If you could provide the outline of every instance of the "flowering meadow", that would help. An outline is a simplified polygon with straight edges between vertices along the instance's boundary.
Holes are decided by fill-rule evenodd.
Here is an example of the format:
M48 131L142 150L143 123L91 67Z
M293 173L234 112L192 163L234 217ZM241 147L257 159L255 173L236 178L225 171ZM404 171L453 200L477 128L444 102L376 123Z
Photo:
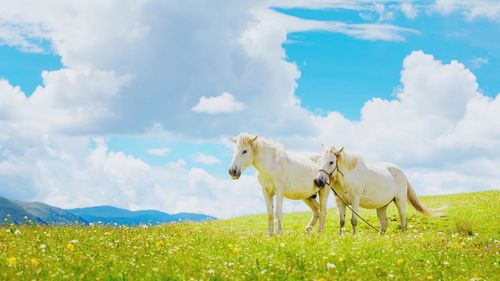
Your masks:
M429 218L417 213L410 206L408 214L409 226L406 238L401 236L396 208L392 205L389 209L389 227L387 235L381 237L359 220L357 237L350 235L350 224L348 219L344 236L337 235L338 217L336 209L330 209L327 218L327 232L321 235L304 233L304 228L310 217L310 213L293 213L284 215L285 235L267 238L265 215L250 216L227 220L198 223L180 223L157 226L127 227L107 226L0 226L0 280L76 280L80 279L89 280L500 280L500 190L474 193L427 197L420 198L429 207L447 206L445 218ZM379 225L375 210L362 210L361 214L374 224Z

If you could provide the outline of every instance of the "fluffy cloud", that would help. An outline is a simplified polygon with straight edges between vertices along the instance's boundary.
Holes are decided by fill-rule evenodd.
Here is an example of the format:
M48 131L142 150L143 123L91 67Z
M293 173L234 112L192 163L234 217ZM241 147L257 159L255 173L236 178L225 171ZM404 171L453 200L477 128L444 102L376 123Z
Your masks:
M168 148L158 148L154 149L149 149L145 152L151 155L158 156L166 156L168 154L169 150Z
M276 2L192 1L172 2L151 1L79 2L56 1L32 2L20 0L4 3L0 12L0 43L35 52L52 51L61 56L64 69L43 73L43 84L29 97L7 81L0 79L0 194L13 198L43 201L63 207L109 204L130 208L155 208L171 212L194 211L225 217L265 211L256 178L248 173L237 182L213 175L198 167L188 167L182 159L161 167L153 167L141 160L121 152L111 152L100 137L89 147L89 135L108 135L122 133L140 134L155 124L179 138L212 139L245 131L257 131L263 135L276 137L294 149L318 151L321 143L343 144L350 150L358 150L369 159L393 161L405 168L420 193L440 193L498 187L500 97L488 98L479 92L475 76L462 64L455 61L445 64L422 52L414 52L405 59L401 76L401 87L394 100L374 98L363 105L361 121L349 120L336 111L324 116L316 116L301 106L295 92L300 72L295 64L286 60L286 53L282 46L290 32L317 30L340 33L360 39L399 41L415 31L384 23L352 24L343 22L306 20L280 14L267 8L271 5L338 7L363 11L373 6L370 1L349 2L337 1L294 1ZM198 154L194 160L204 163L217 161ZM289 210L305 209L304 203L287 204ZM232 112L230 121L224 114L200 114L192 110L207 113ZM149 153L163 155L165 150L153 149ZM226 90L230 93L214 97Z
M434 9L443 14L448 14L454 11L460 11L470 20L477 18L486 18L498 22L500 21L500 3L495 0L478 0L474 1L460 0L437 0L434 5Z
M475 57L469 61L469 64L472 69L479 69L482 65L490 63L488 58L479 57Z
M416 7L414 7L411 1L405 1L400 5L400 9L407 18L412 19L416 18L418 14L418 11Z
M208 97L202 96L197 104L190 109L196 112L202 113L213 114L228 113L241 111L245 108L244 104L236 100L231 94L227 92L223 92L221 95L213 97Z
M44 41L51 40L47 32L42 25L32 24L26 24L20 25L13 23L7 23L9 22L0 24L0 44L15 47L27 52L41 53L47 50L43 46Z
M218 158L212 155L207 154L203 153L200 152L195 155L194 160L197 164L198 163L209 165L220 164L221 162Z
M475 76L462 64L456 61L444 64L433 57L420 51L415 51L405 58L401 75L401 87L394 100L375 98L364 104L360 121L350 121L337 112L330 113L325 117L314 117L314 122L321 131L321 137L308 139L309 143L305 148L314 149L321 143L334 143L362 153L367 158L373 160L384 160L397 163L407 170L412 180L421 194L447 193L457 191L476 189L499 188L497 163L500 159L500 154L497 148L500 144L500 95L490 99L479 92Z
M265 213L265 205L262 198L260 187L255 176L250 170L237 181L230 180L229 176L221 177L213 176L203 169L195 167L189 168L182 159L172 162L160 167L153 167L141 160L121 152L110 152L102 139L94 139L92 147L88 145L89 139L81 137L49 137L38 143L33 143L31 152L18 156L4 156L0 164L0 195L12 198L31 200L34 193L37 200L65 208L70 208L106 204L132 209L159 209L170 213L185 212L198 212L213 215L220 218L227 218L252 213ZM286 210L303 210L308 209L301 201L286 203Z
M341 33L361 39L376 40L403 40L406 33L415 31L389 24L353 24L335 21L322 21L306 20L284 15L269 9L269 5L280 5L269 1L233 2L221 1L165 3L160 1L132 1L103 3L99 1L80 3L54 1L41 3L22 0L5 4L0 13L1 27L19 38L4 33L3 40L21 48L26 44L21 39L34 44L40 39L55 52L60 55L65 68L45 74L43 87L27 100L44 98L46 92L50 92L50 101L42 101L35 106L40 116L48 116L49 120L41 122L51 130L69 130L82 135L93 133L103 134L141 132L156 122L171 131L191 137L214 137L246 130L258 130L269 134L277 132L281 134L288 132L290 123L296 124L294 130L304 133L311 131L306 121L308 113L301 108L295 95L296 81L300 74L295 64L287 61L282 44L289 32L316 30ZM234 112L232 126L223 126L227 118L221 112ZM13 28L19 26L33 27L26 31ZM57 102L65 106L54 110L53 105ZM213 96L226 90L231 93L216 97ZM208 117L203 114L193 114L192 109L198 112L210 113ZM89 84L77 89L71 87L80 84ZM330 7L339 6L339 3L329 2Z
M129 75L117 76L112 71L90 70L78 70L65 68L61 70L42 73L43 85L38 87L30 97L26 97L18 87L14 87L4 80L0 80L0 108L3 112L0 116L0 120L26 130L34 130L44 133L62 132L67 133L94 132L101 129L100 122L117 119L116 114L108 108L111 102L118 94L120 88L130 80Z

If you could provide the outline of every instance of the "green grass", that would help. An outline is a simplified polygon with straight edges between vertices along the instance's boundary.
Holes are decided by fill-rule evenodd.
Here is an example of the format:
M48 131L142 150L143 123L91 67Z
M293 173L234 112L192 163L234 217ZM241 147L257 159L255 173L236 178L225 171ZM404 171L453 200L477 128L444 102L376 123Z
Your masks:
M310 217L310 213L284 214L285 235L278 237L266 237L266 220L264 215L251 216L228 220L202 223L183 223L144 228L127 228L70 226L66 227L12 226L0 228L0 280L37 279L135 280L139 279L156 280L219 280L223 279L242 280L387 280L500 280L500 191L484 192L420 198L428 207L447 205L446 218L429 218L418 214L410 207L408 216L409 226L407 237L403 238L398 227L399 221L395 207L389 207L389 228L386 237L380 237L362 222L358 222L359 235L355 238L351 235L348 219L346 235L337 236L338 216L335 208L328 211L326 234L320 235L304 235L304 228ZM361 214L374 224L379 225L374 210L362 210Z

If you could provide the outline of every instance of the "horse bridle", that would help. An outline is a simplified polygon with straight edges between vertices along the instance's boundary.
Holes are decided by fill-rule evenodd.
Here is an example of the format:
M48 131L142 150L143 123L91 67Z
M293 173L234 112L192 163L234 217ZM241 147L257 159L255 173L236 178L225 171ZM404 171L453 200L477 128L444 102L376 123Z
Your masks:
M343 176L345 175L340 170L338 166L338 159L336 159L336 165L332 172L330 173L329 173L325 170L324 169L320 169L319 171L325 173L327 176L328 174L328 181L330 181L325 183L330 186L331 186L331 179L334 172L336 171L342 175Z

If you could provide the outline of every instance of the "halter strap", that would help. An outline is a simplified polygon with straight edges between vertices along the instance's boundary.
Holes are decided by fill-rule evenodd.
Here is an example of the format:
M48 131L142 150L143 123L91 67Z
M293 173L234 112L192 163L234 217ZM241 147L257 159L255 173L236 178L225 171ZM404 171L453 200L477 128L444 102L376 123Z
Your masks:
M325 170L321 169L318 171L323 172L327 175L328 175L328 181L330 181L325 183L330 186L331 184L331 179L334 172L336 171L342 175L343 176L345 175L340 170L338 166L338 160L336 160L336 165L332 172L330 173L329 173Z

